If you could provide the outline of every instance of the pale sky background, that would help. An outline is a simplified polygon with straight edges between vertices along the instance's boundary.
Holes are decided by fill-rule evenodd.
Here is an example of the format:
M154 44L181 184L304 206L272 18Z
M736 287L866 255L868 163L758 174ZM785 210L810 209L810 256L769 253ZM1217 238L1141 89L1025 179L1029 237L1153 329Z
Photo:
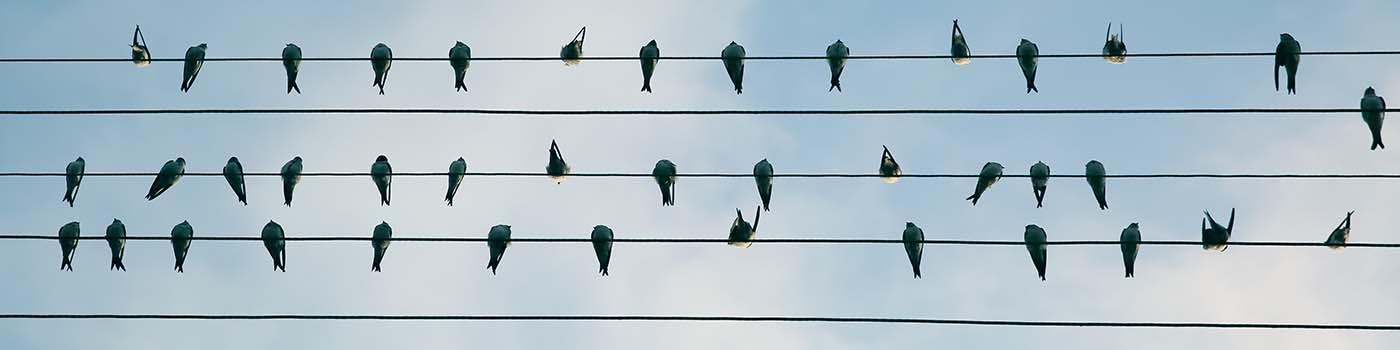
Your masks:
M1039 281L1023 247L926 246L922 279L912 279L903 249L896 245L615 245L610 277L600 278L588 244L514 244L494 277L486 268L485 244L394 243L380 273L371 273L368 242L289 242L287 273L276 273L258 242L195 241L184 274L174 274L168 242L128 242L125 272L109 272L105 242L82 241L72 272L59 272L59 245L51 241L0 241L0 313L380 314L657 314L842 316L1191 322L1400 323L1394 252L1371 249L1233 247L1221 254L1190 247L1144 246L1134 279L1124 279L1117 246L1051 247L1048 282ZM766 156L779 172L875 172L881 145L888 145L908 173L972 172L995 160L1017 175L1043 160L1058 174L1079 174L1090 158L1104 162L1110 173L1400 173L1395 150L1372 152L1360 116L984 117L709 117L265 116L29 116L0 118L0 171L61 171L75 156L85 156L89 172L156 171L164 160L184 156L191 172L218 172L232 154L251 172L270 172L300 154L308 172L366 171L376 155L387 154L397 171L442 171L460 155L472 171L542 171L550 139L557 139L576 172L647 172L660 157L674 160L681 172L745 172ZM156 57L180 57L191 44L209 43L209 57L277 56L286 42L296 42L308 57L365 56L376 42L388 43L398 57L444 56L457 39L468 43L476 56L550 56L583 25L589 26L585 55L632 55L649 40L658 40L663 56L717 55L730 40L743 44L750 55L812 55L839 37L857 54L947 54L950 22L959 18L974 54L1010 54L1022 36L1037 42L1042 53L1099 52L1106 23L1123 21L1129 52L1268 51L1288 31L1308 50L1394 50L1400 5L1392 1L1086 1L870 2L796 1L329 1L291 5L278 1L112 3L107 1L11 2L0 13L0 28L12 34L0 57L125 57L133 25L140 24ZM982 59L961 68L945 60L849 62L840 93L827 93L827 66L821 61L749 61L744 94L734 95L719 61L661 61L653 82L655 94L639 94L640 72L635 61L588 61L572 68L556 62L473 62L466 94L454 93L447 62L397 62L383 97L376 94L367 62L306 62L301 67L301 95L286 95L282 66L272 62L209 62L188 95L177 91L181 64L6 64L0 103L5 109L418 107L528 109L1354 107L1367 85L1387 96L1400 89L1400 65L1392 56L1304 57L1296 97L1273 91L1271 58L1132 59L1120 67L1095 59L1042 59L1037 94L1027 95L1015 61ZM174 224L188 219L199 236L251 236L273 218L292 236L369 235L375 223L389 221L399 236L483 237L493 224L511 224L517 237L587 237L592 225L607 224L621 237L725 237L736 206L750 214L758 199L751 179L682 178L675 207L661 207L654 182L644 178L576 178L558 186L543 178L467 178L453 208L442 202L445 178L400 178L392 207L380 207L368 178L304 178L293 208L282 207L278 178L249 178L249 206L241 206L220 177L188 177L153 203L143 200L150 178L88 178L73 209L62 203L62 178L0 178L0 217L7 233L54 234L63 223L80 220L85 235L98 235L114 217L124 220L131 235L167 235ZM0 320L0 346L8 349L487 348L747 349L948 348L1155 349L1393 349L1400 335L1376 332L1029 328L887 325L671 323ZM1348 210L1355 210L1353 241L1395 242L1397 187L1385 180L1120 179L1109 181L1109 211L1098 211L1082 179L1053 179L1044 208L1036 210L1028 179L1004 179L975 208L965 201L972 179L908 179L891 186L874 179L779 179L759 238L898 238L906 220L920 224L930 239L1021 239L1025 224L1040 224L1053 240L1115 239L1126 224L1140 221L1145 240L1197 239L1202 209L1225 216L1237 206L1236 240L1321 241Z

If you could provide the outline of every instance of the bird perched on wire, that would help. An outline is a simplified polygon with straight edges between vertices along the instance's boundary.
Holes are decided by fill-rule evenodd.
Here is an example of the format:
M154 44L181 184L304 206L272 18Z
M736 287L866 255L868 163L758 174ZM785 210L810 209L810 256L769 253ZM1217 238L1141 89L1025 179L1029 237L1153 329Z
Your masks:
M612 230L608 227L604 225L596 225L591 232L591 242L594 248L599 264L599 272L604 276L608 276L608 269L613 242L614 235Z
M953 21L951 44L951 55L953 63L957 65L966 65L971 63L972 61L970 50L963 33L959 26L958 19Z
M898 182L899 178L902 174L902 169L888 148L882 145L883 151L878 171L883 181L889 184L893 184Z
M137 67L145 67L150 65L151 61L151 54L144 39L144 36L138 24L137 25L130 45L132 61Z
M236 196L237 200L247 206L246 193L246 186L244 180L244 171L240 162L237 157L230 157L223 170L223 175Z
M675 185L677 178L677 169L675 164L671 161L663 158L656 163L652 174L658 185L661 193L663 206L673 206L675 197Z
M570 172L570 167L563 157L561 152L556 142L552 139L549 151L549 161L545 170L547 175L558 184L562 183Z
M1043 281L1046 280L1047 258L1047 236L1046 231L1037 225L1032 224L1025 227L1024 240L1031 258L1039 276Z
M76 198L77 193L79 189L85 173L85 161L82 157L78 157L66 166L65 174L66 191L63 200L72 207Z
M744 70L744 61L746 54L745 49L740 45L732 41L722 50L721 57L724 65L737 94L742 94Z
M1030 178L1034 195L1037 201L1037 208L1041 208L1043 205L1043 199L1048 186L1048 180L1050 173L1050 168L1044 162L1038 162L1030 167Z
M921 273L920 268L921 264L922 248L924 238L924 234L921 228L911 222L906 222L906 226L902 234L903 243L914 274L914 278L921 278Z
M174 269L183 274L183 265L185 261L193 239L194 232L192 227L186 220L174 226L171 232L171 241L175 258L175 265Z
M295 156L281 168L280 176L282 180L284 199L284 205L290 207L292 204L295 186L299 183L301 175L303 171L303 159L299 156Z
M850 55L850 49L839 39L829 46L826 51L826 55L829 65L831 73L829 92L834 89L840 93L841 87L839 79L844 69L847 59Z
M287 93L289 94L293 91L302 94L296 81L299 71L299 66L302 59L302 50L296 45L292 43L287 43L282 52L282 61L287 77Z
M1125 270L1125 278L1129 278L1134 277L1134 268L1140 242L1141 242L1141 236L1138 223L1132 223L1123 229L1120 235L1120 244Z
M1348 239L1351 228L1351 219L1353 212L1348 212L1346 216L1330 234L1325 242L1328 247L1332 249L1339 249L1344 248Z
M392 229L387 222L382 222L375 226L373 230L371 244L374 251L374 255L372 265L372 271L377 272L381 271L381 264L391 242L392 236Z
M640 49L639 54L641 68L644 80L641 91L650 93L652 90L650 82L657 64L660 56L659 49L655 40L652 40Z
M386 156L380 154L370 168L370 176L377 189L380 196L380 201L381 205L390 205L391 195L392 173L392 168Z
M774 171L772 166L765 157L754 165L753 171L753 175L756 182L757 188L762 204L763 211L769 211L773 188L773 179Z
M188 92L192 86L200 71L204 62L208 45L205 42L200 44L190 47L185 54L184 63L183 76L181 88L182 92Z
M1384 150L1385 146L1382 141L1381 132L1384 120L1386 105L1383 97L1376 95L1374 88L1368 87L1365 91L1360 103L1363 121L1366 123L1371 135L1371 151L1380 148Z
M1096 160L1090 160L1085 167L1085 177L1101 210L1106 210L1108 207L1106 200L1106 171L1102 163Z
M123 262L125 241L127 236L124 224L119 220L114 218L111 224L106 228L105 235L105 239L109 246L111 253L111 262L109 270L119 270L126 271Z
M487 267L490 268L494 276L506 250L510 243L511 226L507 225L499 224L494 226L489 230L487 241L490 255Z
M150 188L145 198L148 200L153 200L165 192L179 181L183 176L185 172L185 160L181 157L177 157L176 159L165 162L159 171Z
M1301 57L1301 48L1299 42L1294 39L1289 33L1282 33L1280 36L1280 41L1276 48L1275 57L1275 71L1274 80L1276 91L1279 89L1279 67L1284 67L1287 74L1287 89L1289 94L1296 94L1296 77Z
M377 43L372 49L370 55L370 59L375 76L371 86L378 86L380 95L384 95L384 88L387 81L387 77L391 69L393 56L392 51L385 43Z
M456 91L466 92L467 88L465 84L465 75L470 63L471 57L471 50L469 46L458 40L453 47L449 50L449 62L454 71L455 87Z
M586 26L581 28L581 29L572 40L561 47L560 56L566 66L571 66L579 64L581 61L580 59L583 53L584 41L586 34Z
M755 218L752 224L744 220L741 209L736 208L736 218L732 223L729 231L728 244L732 246L743 248L747 248L751 246L753 237L755 236L761 214L760 208L756 208L755 213Z
M985 191L998 181L1003 174L1003 166L996 162L987 162L978 175L978 180L973 194L965 199L970 200L974 206L976 205Z
M1212 218L1208 211L1205 212L1205 217L1202 222L1202 239L1203 249L1210 250L1224 251L1228 248L1227 244L1233 230L1233 224L1235 220L1235 210L1232 208L1229 220L1227 226L1222 226Z
M1017 48L1016 53L1018 63L1025 77L1027 86L1026 94L1034 91L1038 93L1038 89L1035 85L1035 80L1037 69L1039 51L1037 45L1030 41L1023 38Z
M465 175L467 165L464 158L460 157L449 164L447 191L445 199L448 203L449 207L453 205L455 195Z
M62 225L58 232L59 240L62 252L62 260L60 270L65 270L72 271L72 261L79 241L80 233L80 224L75 221Z
M1115 35L1111 34L1112 23L1109 23L1102 52L1104 60L1112 64L1121 64L1126 62L1126 46L1122 34L1122 24L1119 25L1120 29L1119 34Z
M280 270L285 273L285 261L286 257L285 250L285 233L281 225L271 220L265 226L261 233L261 237L265 246L273 261L274 270Z

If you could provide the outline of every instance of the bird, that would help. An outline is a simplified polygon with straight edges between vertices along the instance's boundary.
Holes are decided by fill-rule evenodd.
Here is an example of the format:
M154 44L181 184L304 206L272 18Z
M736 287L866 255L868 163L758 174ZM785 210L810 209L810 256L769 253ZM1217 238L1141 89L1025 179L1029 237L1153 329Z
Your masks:
M490 256L487 267L491 269L493 275L495 274L507 247L510 245L511 226L502 224L499 224L492 227L488 233L487 243L490 252Z
M1046 231L1037 225L1032 224L1025 227L1024 240L1031 258L1037 270L1037 272L1042 281L1046 280L1047 256L1047 236Z
M1122 253L1125 270L1125 278L1129 278L1134 277L1134 270L1135 262L1141 240L1141 236L1138 223L1135 222L1130 224L1122 230L1120 237L1120 245Z
M1043 207L1043 200L1048 184L1048 180L1050 173L1050 168L1044 162L1038 162L1030 167L1030 177L1034 194L1037 201L1037 208Z
M903 239L904 247L913 270L914 278L921 278L921 271L920 271L922 251L922 242L924 239L924 234L921 228L920 228L912 222L906 222L906 226L903 232Z
M182 178L185 172L185 160L181 157L177 157L176 159L165 162L159 171L150 188L146 197L147 200L153 200L165 192L174 185Z
M247 206L246 193L246 186L244 180L244 171L237 157L230 157L226 165L223 169L223 175L236 196L237 200Z
M774 173L772 166L765 157L754 165L753 173L764 211L769 211L773 188L772 182Z
M118 219L114 219L106 229L105 238L111 251L111 262L109 270L119 270L124 271L126 270L123 263L124 249L127 234L124 224Z
M1351 219L1353 212L1348 212L1342 221L1331 233L1325 242L1328 247L1332 249L1339 249L1344 248L1348 239L1351 228Z
M452 206L454 201L455 194L456 194L466 173L466 163L464 158L460 157L449 164L447 190L445 199L448 203L448 206Z
M847 59L850 55L850 49L839 39L827 47L826 54L831 73L829 92L834 89L840 93L841 87L839 79L844 69Z
M600 266L599 271L603 276L607 276L613 242L612 242L614 235L612 230L608 227L604 225L595 225L591 233L591 241Z
M659 61L659 48L655 40L652 40L640 49L639 55L642 73L644 81L641 91L650 93L652 90L650 82L656 66Z
M1106 171L1102 163L1096 160L1092 160L1085 164L1085 177L1096 199L1101 210L1106 210L1108 207L1106 200Z
M292 203L295 186L299 183L303 169L303 159L299 156L295 156L294 158L285 163L280 172L280 176L282 180L284 199L284 205L290 207Z
M287 76L287 93L289 94L295 90L298 94L302 94L296 82L300 64L302 59L302 50L296 45L292 43L287 43L282 52L282 60Z
M204 62L207 46L206 42L198 45L190 47L185 54L182 85L181 88L182 92L188 92L192 86L200 71Z
M79 241L80 233L80 224L75 221L62 225L58 231L59 241L62 251L62 260L60 270L65 270L72 271L72 261Z
M586 26L580 30L572 40L561 47L560 56L566 66L572 66L581 63L580 59L583 53L584 38L586 37Z
M663 158L656 163L652 174L658 184L661 193L663 206L674 206L675 186L677 178L677 169L675 164L671 161Z
M384 88L392 63L392 51L385 43L378 43L372 49L370 55L371 62L375 75L372 86L378 86L380 95L384 95Z
M1026 79L1027 87L1026 93L1034 91L1038 93L1038 89L1035 85L1035 80L1039 53L1037 45L1030 41L1023 38L1017 48L1016 52L1017 60Z
M724 65L737 94L742 94L742 86L744 71L744 61L746 53L743 47L735 42L731 41L722 51L721 56Z
M983 167L978 176L978 180L973 194L964 200L971 200L973 205L975 206L985 191L999 180L1003 173L1003 166L996 162L987 162Z
M285 234L282 226L274 221L270 220L264 227L261 233L261 237L265 246L273 261L274 270L280 270L285 272L285 261L286 257L285 250Z
M564 159L556 141L552 140L549 152L549 161L545 170L548 176L558 184L562 183L566 179L566 175L570 173L570 167Z
M1126 62L1126 46L1122 34L1122 24L1119 25L1120 29L1119 34L1115 35L1111 34L1112 23L1109 23L1105 39L1105 43L1102 52L1104 60L1112 64L1121 64Z
M151 61L151 54L145 42L144 37L138 24L133 35L132 42L130 46L132 51L132 62L138 67L145 67L150 65Z
M454 71L455 83L455 87L456 91L466 92L467 88L465 82L465 75L470 63L471 57L471 51L470 47L461 41L457 41L453 47L449 51L449 62Z
M392 176L392 168L386 156L380 154L370 168L370 175L379 192L380 198L381 205L390 205Z
M381 272L381 264L384 257L391 242L392 234L392 229L390 225L383 221L374 227L372 235L371 245L374 250L374 254L372 266L372 271L377 272Z
M954 19L953 23L951 45L951 55L953 63L957 65L966 65L971 63L972 61L970 50L964 35L959 26L958 20Z
M185 261L193 239L193 228L186 220L174 226L171 232L173 249L175 258L175 265L174 269L180 273L184 273L183 266Z
M1227 244L1233 230L1233 224L1235 220L1235 211L1232 207L1228 225L1223 227L1213 219L1208 211L1205 212L1205 217L1202 222L1202 239L1203 249L1210 250L1224 251L1228 248Z
M1289 94L1296 94L1296 77L1301 57L1301 48L1299 42L1294 39L1289 33L1282 33L1280 36L1280 41L1276 48L1275 57L1275 71L1274 80L1276 91L1279 89L1279 67L1285 67L1287 75L1287 89Z
M728 245L734 246L742 248L747 248L751 246L753 237L755 236L761 214L760 208L756 208L754 220L752 224L744 221L742 211L736 207L737 215L730 228L728 240Z
M67 164L65 176L66 190L63 200L69 203L72 208L85 173L85 160L81 157L77 157L75 160Z
M902 174L902 170L900 166L886 146L882 146L883 150L880 162L879 173L882 179L885 183L892 184L897 183Z
M1380 148L1384 150L1385 146L1382 141L1381 131L1384 120L1386 105L1383 97L1376 95L1374 88L1368 87L1365 91L1360 103L1363 121L1366 123L1371 133L1372 144L1371 145L1371 151Z

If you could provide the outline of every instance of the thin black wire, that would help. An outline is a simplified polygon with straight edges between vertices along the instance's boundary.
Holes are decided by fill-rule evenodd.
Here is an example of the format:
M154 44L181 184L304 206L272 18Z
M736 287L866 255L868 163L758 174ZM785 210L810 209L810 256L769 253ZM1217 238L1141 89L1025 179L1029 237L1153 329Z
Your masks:
M1115 322L1093 321L1043 321L913 318L847 317L781 316L700 316L678 315L371 315L253 314L235 315L187 314L0 314L0 319L93 319L116 320L323 320L346 321L631 321L654 322L714 322L861 323L996 326L1037 327L1153 328L1210 328L1233 329L1297 329L1320 330L1386 331L1400 331L1400 325L1280 323L1216 323L1194 322Z
M906 242L901 239L800 238L770 238L766 239L753 239L746 242L770 244L901 244ZM719 238L615 238L611 242L620 243L674 244L697 244L728 243L729 239ZM919 241L924 244L937 245L1016 246L1024 246L1026 242L1006 240L945 240L934 239ZM487 242L487 238L481 237L394 237L386 241L399 241L453 243ZM1228 242L1228 245L1282 247L1313 247L1330 246L1325 243L1313 242L1248 241ZM373 241L371 236L304 236L302 237L284 237L288 241ZM592 243L591 238L511 238L511 243ZM1066 241L1049 241L1045 245L1074 246L1118 245L1122 242L1115 240L1068 240ZM192 240L221 241L262 241L262 237L228 236L195 236ZM1144 240L1139 245L1190 246L1198 246L1203 244L1199 241L1161 240ZM0 235L0 240L59 240L60 237L54 235ZM1400 248L1400 243L1345 243L1344 247L1383 248ZM173 238L169 236L127 236L125 240L144 241L168 241ZM78 240L105 240L105 236L82 236Z
M1011 116L1046 115L1100 116L1153 115L1158 116L1188 114L1232 114L1265 115L1272 117L1295 114L1353 114L1362 112L1360 108L1133 108L1111 109L805 109L783 110L762 109L748 110L542 110L494 109L426 108L216 108L194 109L96 109L0 110L0 115L172 115L187 117L211 114L233 114L272 117L280 115L321 114L396 114L402 117L429 115L454 114L539 116L597 116L601 115L660 116L788 115L811 116L856 115L876 116L881 115L988 115ZM1398 108L1384 110L1388 112L1400 112Z
M1252 178L1337 179L1393 179L1400 178L1400 174L1222 174L1192 173L1160 174L1107 174L1106 178L1134 179L1155 178ZM883 177L879 174L837 173L798 173L780 174L771 175L776 178L870 178ZM526 172L471 172L462 174L466 177L539 177L550 176L546 173ZM752 173L680 173L676 177L717 178L753 178ZM84 177L149 177L156 176L157 172L95 172L84 174ZM653 177L652 173L571 173L568 177ZM59 172L0 172L0 177L64 177L67 173ZM355 177L370 176L369 172L315 172L301 174L302 177ZM899 178L978 178L979 174L901 174ZM449 176L447 172L406 172L391 174L396 177L434 177ZM194 177L223 177L223 173L199 172L190 172L183 175ZM258 172L242 174L246 177L280 177L279 173ZM1086 178L1081 174L1051 174L1049 178ZM1030 174L1003 174L1001 178L1029 178Z
M1147 58L1189 57L1243 57L1274 56L1275 52L1180 52L1176 53L1131 53L1124 56ZM43 62L66 63L132 62L131 58L0 58L0 63L39 63ZM853 55L846 58L850 60L907 60L952 59L951 55ZM1320 56L1400 55L1400 51L1385 50L1373 51L1325 51L1301 52L1300 55ZM475 57L470 61L559 61L560 57L540 56L505 56L501 57ZM255 62L282 62L282 57L208 57L203 60L207 62L230 61ZM825 55L791 55L787 56L757 56L745 57L745 60L827 60ZM1071 53L1069 54L1041 54L1037 58L1103 58L1103 53ZM578 60L617 61L635 61L640 59L636 56L595 56L578 58ZM371 59L367 57L308 57L300 60L304 61L367 61ZM721 60L720 56L680 56L670 57L662 56L661 60ZM392 59L396 61L447 61L448 57L403 57ZM970 55L973 59L1012 59L1018 57L1013 54ZM183 62L184 58L152 58L151 62Z

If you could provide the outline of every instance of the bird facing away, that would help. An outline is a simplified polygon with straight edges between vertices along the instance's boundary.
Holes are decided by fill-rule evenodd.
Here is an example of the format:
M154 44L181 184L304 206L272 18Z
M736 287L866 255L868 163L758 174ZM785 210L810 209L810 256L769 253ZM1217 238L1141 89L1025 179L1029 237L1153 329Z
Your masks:
M124 224L119 220L114 218L112 222L106 229L105 238L111 251L111 262L109 270L119 270L124 271L126 270L123 263L124 249L127 234Z
M1041 208L1043 205L1043 200L1048 184L1048 180L1050 173L1050 168L1044 162L1038 162L1030 167L1030 177L1034 195L1037 201L1037 208Z
M769 211L773 188L773 177L774 173L772 165L765 158L756 163L753 169L753 173L762 204L763 211Z
M924 239L924 234L921 228L911 222L907 222L902 236L904 247L913 270L914 278L921 278L921 270L922 242Z
M839 39L827 47L826 53L826 57L829 64L831 75L829 91L835 90L841 92L841 87L839 79L844 69L847 59L850 55L850 49Z
M185 160L181 157L177 157L176 159L165 162L159 171L150 188L145 198L148 200L153 200L165 192L174 185L182 178L185 172Z
M591 242L595 251L599 264L599 272L604 276L608 276L608 269L613 242L614 235L612 230L604 225L596 225L591 232Z
M879 173L883 181L889 184L893 184L898 182L899 178L902 174L902 169L886 146L882 146L883 150L879 168Z
M761 214L758 207L755 211L755 217L752 225L743 219L742 211L736 207L736 218L732 223L729 231L728 244L732 246L743 248L747 248L751 246L753 237L755 236Z
M284 205L290 207L292 203L295 186L299 183L303 169L303 160L300 156L296 156L281 167L280 175L283 185Z
M150 65L151 61L151 54L145 42L143 34L138 24L133 35L132 42L130 46L132 51L132 62L138 67L145 67Z
M79 241L80 233L80 224L75 221L62 225L58 232L59 241L62 251L62 260L60 270L65 270L72 271L72 261Z
M194 234L192 227L186 220L173 227L171 234L172 239L171 241L175 258L175 264L174 269L183 274L183 266L192 243L192 239Z
M454 71L455 85L456 91L466 92L467 88L465 84L465 75L470 63L471 57L471 50L469 46L458 40L453 47L449 50L449 62Z
M387 81L387 78L392 65L392 51L388 46L383 43L378 43L371 49L370 57L372 66L375 76L371 86L378 86L380 95L384 95L384 87Z
M1331 233L1325 242L1328 247L1332 249L1340 249L1344 247L1348 239L1351 228L1351 219L1353 212L1348 212L1345 217Z
M1129 278L1134 277L1134 271L1135 261L1138 253L1139 245L1141 241L1141 237L1138 223L1132 223L1122 230L1120 237L1120 245L1122 253L1125 270L1125 278Z
M266 248L272 259L274 271L279 270L285 272L285 261L286 257L285 250L285 233L281 225L273 221L269 221L262 230L261 237Z
M571 66L579 64L581 61L580 59L583 53L584 40L586 36L586 26L581 28L581 29L572 40L561 47L560 56L566 66Z
M1035 80L1037 69L1039 51L1037 45L1030 41L1025 39L1021 39L1016 51L1017 60L1026 80L1027 88L1026 93L1034 91L1038 93L1038 89L1035 85Z
M67 164L65 173L66 191L63 200L71 206L72 208L85 173L85 161L82 157L78 157L73 161Z
M377 272L381 271L381 264L391 242L392 234L392 229L387 222L382 222L375 226L373 230L371 243L374 253L372 267L372 271Z
M507 225L499 224L494 226L489 230L487 240L490 256L487 267L491 269L493 275L494 275L502 259L506 249L510 245L511 226Z
M677 176L677 169L674 163L666 159L662 159L656 163L652 174L659 187L661 193L663 206L673 206L675 198L675 187Z
M282 52L282 60L287 76L287 93L289 94L293 91L302 94L296 82L297 76L299 72L299 68L302 58L302 50L296 45L292 43L287 43Z
M1047 256L1047 236L1046 231L1037 225L1032 224L1026 226L1024 236L1025 243L1038 274L1042 281L1046 280Z
M1280 41L1276 48L1275 57L1275 71L1274 80L1276 91L1279 89L1279 67L1284 67L1287 74L1287 89L1289 94L1296 94L1296 77L1301 57L1301 48L1299 43L1289 33L1282 33L1280 36Z
M552 140L549 152L549 161L545 170L548 176L558 184L561 184L566 178L570 171L570 167L564 159L556 141Z
M464 158L460 157L449 164L447 190L445 199L448 203L448 206L452 206L454 202L454 198L466 173L466 163Z
M1207 210L1205 213L1205 217L1202 222L1202 239L1203 249L1210 250L1224 251L1228 248L1227 244L1233 230L1233 224L1235 220L1235 210L1232 208L1229 220L1227 226L1222 226L1217 222L1213 218Z
M244 180L244 171L237 157L231 157L223 169L223 175L236 196L237 200L247 206L246 193L246 186Z
M1360 107L1362 111L1362 117L1371 133L1371 151L1380 148L1384 150L1385 146L1382 141L1381 133L1386 107L1385 100L1380 96L1376 95L1374 88L1368 87L1365 91L1360 103Z
M951 55L953 63L957 65L966 65L971 63L972 61L970 50L963 33L959 26L958 20L954 19L953 23L951 43Z
M721 57L725 68L737 94L742 94L742 86L744 71L744 61L746 54L745 49L740 45L732 41L722 50Z
M1090 160L1085 167L1085 177L1101 210L1106 210L1108 207L1106 200L1106 171L1102 163L1096 160Z
M1119 34L1115 35L1111 34L1112 23L1109 23L1105 39L1105 43L1102 52L1104 60L1112 64L1121 64L1126 62L1126 46L1122 34L1122 24L1119 25L1120 29Z
M190 47L185 54L184 63L183 76L181 88L182 92L188 92L192 86L200 71L204 62L206 52L208 44L202 43L198 45Z
M392 176L392 168L386 156L380 154L370 168L370 173L372 181L375 185L379 193L380 201L380 205L390 205Z
M642 47L639 52L641 68L644 81L641 91L646 92L653 92L650 83L656 66L659 61L660 54L659 49L655 40L651 40L648 44Z
M976 205L985 191L998 181L1003 174L1003 166L996 162L987 162L982 168L979 174L977 183L973 194L965 199L970 200L974 206Z

